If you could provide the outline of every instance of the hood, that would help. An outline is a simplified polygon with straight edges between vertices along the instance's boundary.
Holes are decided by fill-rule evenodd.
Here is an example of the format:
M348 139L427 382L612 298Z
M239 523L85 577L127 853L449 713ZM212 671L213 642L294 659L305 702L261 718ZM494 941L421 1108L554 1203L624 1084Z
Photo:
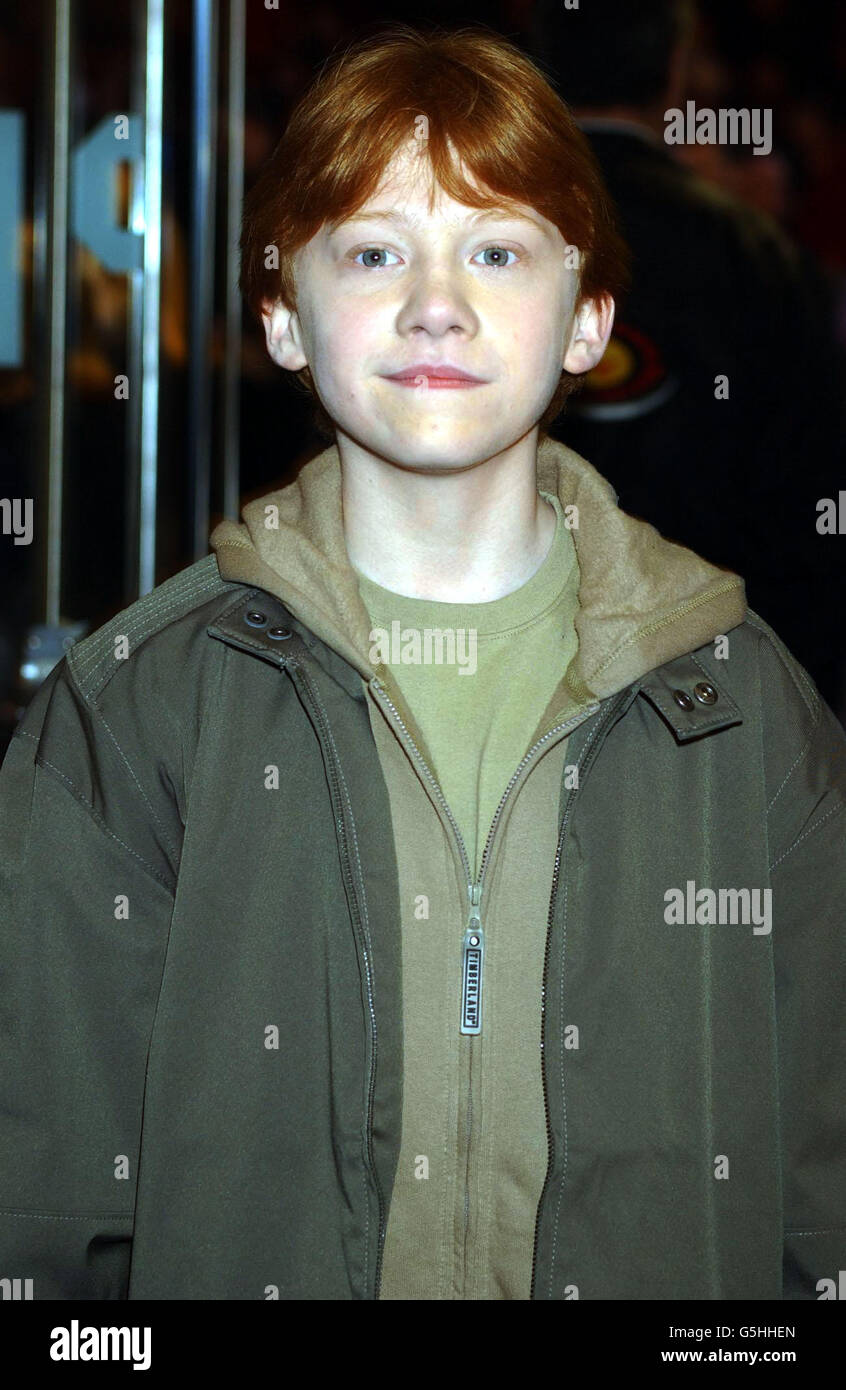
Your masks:
M651 525L620 510L614 489L589 462L558 441L544 435L537 450L538 490L557 494L563 507L577 507L572 532L580 574L576 628L580 646L563 678L575 699L605 698L660 665L697 648L741 623L747 613L743 578L662 537ZM222 579L260 587L279 599L291 613L368 680L380 673L369 660L371 621L359 591L357 577L349 562L343 532L340 455L335 444L304 464L294 481L243 506L241 523L223 519L209 536Z

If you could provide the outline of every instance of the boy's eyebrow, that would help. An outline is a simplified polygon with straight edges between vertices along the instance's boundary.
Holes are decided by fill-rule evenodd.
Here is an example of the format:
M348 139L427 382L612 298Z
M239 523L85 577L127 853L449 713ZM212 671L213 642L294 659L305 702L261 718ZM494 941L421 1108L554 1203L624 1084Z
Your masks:
M539 220L530 214L518 212L503 207L478 211L469 221L474 225L486 221L497 220L520 221L529 223L544 234L548 235L547 230ZM409 220L402 214L392 209L374 210L358 212L336 222L328 222L328 230L330 234L346 223L369 220L387 221L399 225L408 225Z

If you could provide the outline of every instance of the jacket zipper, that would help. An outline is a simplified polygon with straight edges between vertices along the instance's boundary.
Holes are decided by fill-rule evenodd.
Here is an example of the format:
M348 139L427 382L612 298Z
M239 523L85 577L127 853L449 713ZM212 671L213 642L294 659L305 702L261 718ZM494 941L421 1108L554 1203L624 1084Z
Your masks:
M475 1035L481 1033L481 992L483 977L484 953L484 935L481 922L480 910L481 884L469 885L469 891L471 907L462 947L462 981L460 1033Z
M528 750L509 781L497 808L484 847L478 882L474 884L465 845L459 829L438 783L419 751L396 706L387 693L378 677L373 677L370 686L377 690L391 710L413 755L433 788L454 830L466 874L470 908L463 941L461 986L462 990L461 1033L476 1034L481 1033L481 1001L483 980L484 936L481 915L482 888L489 851L502 810L519 775L539 747L555 734L584 722L600 708L600 700L593 701L576 715L552 728ZM541 1001L541 1066L549 1159L541 1201L547 1185L552 1151L552 1143L545 1078L543 1074L543 1010L549 942L549 928L556 889L561 842L560 836L553 873L553 885L548 922ZM464 1199L465 1234L469 1215L469 1182L465 1181ZM535 1239L532 1268L532 1291L534 1287L538 1224L536 1218ZM468 1133L468 1165L469 1161L469 1137ZM379 1274L381 1275L381 1248Z
M545 1001L548 972L549 951L564 837L572 806L578 787L573 787L570 792L562 817L553 869L552 883L548 915L541 997L541 1069L548 1147L548 1165L536 1212L531 1279L529 1299L535 1300L538 1241L542 1210L547 1191L554 1158L554 1142L549 1117L548 1093L544 1060L545 1032ZM614 713L620 708L626 696L635 694L630 687L609 708L606 718L596 732L593 753L594 758L602 740L602 736ZM585 774L593 759L589 758L582 770Z
M481 896L489 852L502 811L517 779L534 754L549 738L567 728L579 724L596 712L600 706L599 701L595 701L574 716L551 729L529 749L510 779L497 808L487 837L480 866L479 880L474 884L465 845L460 831L438 783L419 751L396 706L386 692L379 678L373 678L369 684L378 690L391 710L414 756L434 790L453 828L465 871L470 907L463 941L462 960L462 1033L478 1034L481 1030L481 995L483 980L484 932L481 915ZM465 997L468 1005L468 1014L479 1014L475 1026L465 1027ZM469 990L465 989L468 955L473 963L470 973L471 985Z

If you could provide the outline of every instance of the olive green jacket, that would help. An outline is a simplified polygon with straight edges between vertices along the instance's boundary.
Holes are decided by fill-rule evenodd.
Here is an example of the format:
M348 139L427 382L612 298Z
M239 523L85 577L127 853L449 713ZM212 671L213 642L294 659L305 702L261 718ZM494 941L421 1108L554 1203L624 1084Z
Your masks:
M36 693L9 746L0 781L0 1278L33 1279L36 1299L377 1299L401 1139L404 1066L403 1037L400 845L372 705L392 699L389 673L368 666L365 612L343 553L337 452L330 449L304 467L296 484L244 509L247 524L223 523L212 554L178 574L72 648ZM579 650L558 692L579 707L566 746L579 777L561 783L545 942L538 1060L549 1148L533 1238L530 1296L537 1299L818 1299L846 1266L846 818L846 736L805 672L744 600L742 583L620 511L612 490L577 454L545 440L538 453L538 484L579 507ZM273 569L257 544L251 509L296 501L290 569Z

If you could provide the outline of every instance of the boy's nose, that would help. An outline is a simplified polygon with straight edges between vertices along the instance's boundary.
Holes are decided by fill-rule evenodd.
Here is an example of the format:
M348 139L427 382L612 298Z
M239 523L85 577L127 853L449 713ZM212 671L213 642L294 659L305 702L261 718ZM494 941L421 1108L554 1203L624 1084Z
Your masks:
M459 284L459 274L437 266L430 271L421 271L414 281L399 312L397 326L399 332L406 332L415 327L422 327L438 335L455 327L472 334L479 328L477 316L468 299L465 289Z

